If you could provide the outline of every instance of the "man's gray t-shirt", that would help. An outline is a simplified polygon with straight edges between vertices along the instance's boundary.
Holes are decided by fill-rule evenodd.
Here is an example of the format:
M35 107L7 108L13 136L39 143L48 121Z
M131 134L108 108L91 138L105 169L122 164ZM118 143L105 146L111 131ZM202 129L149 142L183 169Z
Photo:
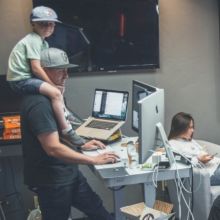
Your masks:
M22 136L22 141L24 164L24 183L30 186L42 186L61 185L65 185L70 184L74 181L78 174L78 164L70 164L65 162L61 160L47 155L37 138L38 134L48 133L58 131L58 126L52 108L51 104L49 99L41 95L26 95L23 99L21 109Z

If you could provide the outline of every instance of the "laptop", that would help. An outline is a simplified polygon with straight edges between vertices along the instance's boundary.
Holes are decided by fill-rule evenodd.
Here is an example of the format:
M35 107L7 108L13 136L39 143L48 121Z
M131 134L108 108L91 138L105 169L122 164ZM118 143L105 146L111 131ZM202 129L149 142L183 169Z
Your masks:
M114 133L125 123L127 115L128 100L129 94L127 91L119 91L103 89L95 89L94 100L93 105L92 114L76 131L77 134L84 137L89 138L97 139L105 141Z

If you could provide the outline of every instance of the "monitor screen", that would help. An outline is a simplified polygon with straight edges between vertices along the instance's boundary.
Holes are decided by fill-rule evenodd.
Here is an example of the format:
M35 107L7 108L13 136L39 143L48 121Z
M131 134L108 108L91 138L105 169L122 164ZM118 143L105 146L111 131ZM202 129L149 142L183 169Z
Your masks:
M82 29L78 28L77 26L73 26L61 23L57 23L55 27L55 31L52 36L46 39L48 42L50 47L53 47L58 48L63 50L67 53L70 63L76 64L79 66L71 70L74 72L75 71L80 72L91 71L92 69L90 49L90 43L86 36L85 35Z
M0 145L4 145L11 144L20 143L21 141L21 136L20 127L13 128L7 128L8 124L8 127L11 127L10 123L11 121L15 121L16 126L21 123L20 122L20 115L19 117L20 107L22 97L13 92L8 83L6 80L6 75L1 75L0 78Z
M157 91L158 90L154 87L139 81L133 80L132 85L132 128L136 131L138 131L139 125L139 106L138 102L142 99Z
M133 117L132 122L132 127L138 132L139 140L139 149L138 147L139 155L139 163L144 163L152 154L156 146L157 129L156 125L159 123L164 124L164 90L152 86L138 81L133 81L133 87L132 114L136 117ZM143 98L139 100L139 94L144 95L146 97L140 96ZM137 118L136 116L137 113Z
M75 63L79 65L78 71L111 71L129 69L159 68L159 21L158 0L61 0L33 0L33 7L42 5L51 7L56 11L60 20L70 26L68 27L62 24L58 24L53 35L48 39L50 46L64 49L70 57L74 56Z
M128 92L124 91L105 90L101 89L96 89L95 92L92 115L93 117L109 119L114 120L120 120L125 121L126 119L127 112L128 98Z

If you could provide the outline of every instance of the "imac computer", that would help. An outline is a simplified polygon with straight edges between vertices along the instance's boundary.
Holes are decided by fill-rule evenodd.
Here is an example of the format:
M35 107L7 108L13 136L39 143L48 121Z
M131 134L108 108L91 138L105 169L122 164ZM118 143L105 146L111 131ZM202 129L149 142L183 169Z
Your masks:
M160 89L139 81L133 81L132 102L132 128L138 132L139 140L139 163L144 163L152 154L156 146L157 130L156 123L164 123L164 90Z
M141 164L145 162L152 154L157 146L157 142L160 136L162 143L166 150L167 155L169 160L173 160L171 155L168 141L165 132L163 128L164 120L164 90L159 88L154 87L145 83L139 81L133 80L132 85L132 128L138 132L139 140L139 163Z

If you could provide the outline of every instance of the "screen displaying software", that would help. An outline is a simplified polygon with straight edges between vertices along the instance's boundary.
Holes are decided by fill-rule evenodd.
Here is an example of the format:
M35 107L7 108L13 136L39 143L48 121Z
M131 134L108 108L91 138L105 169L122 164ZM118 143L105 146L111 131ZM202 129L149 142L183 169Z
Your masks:
M124 120L126 116L128 100L128 93L126 92L113 91L101 90L96 90L95 95L93 109L93 116L101 118L101 117L106 118L122 120Z
M138 131L139 117L139 107L138 102L146 97L150 95L156 91L156 88L152 87L145 83L137 81L133 81L132 92L132 128L136 131Z

